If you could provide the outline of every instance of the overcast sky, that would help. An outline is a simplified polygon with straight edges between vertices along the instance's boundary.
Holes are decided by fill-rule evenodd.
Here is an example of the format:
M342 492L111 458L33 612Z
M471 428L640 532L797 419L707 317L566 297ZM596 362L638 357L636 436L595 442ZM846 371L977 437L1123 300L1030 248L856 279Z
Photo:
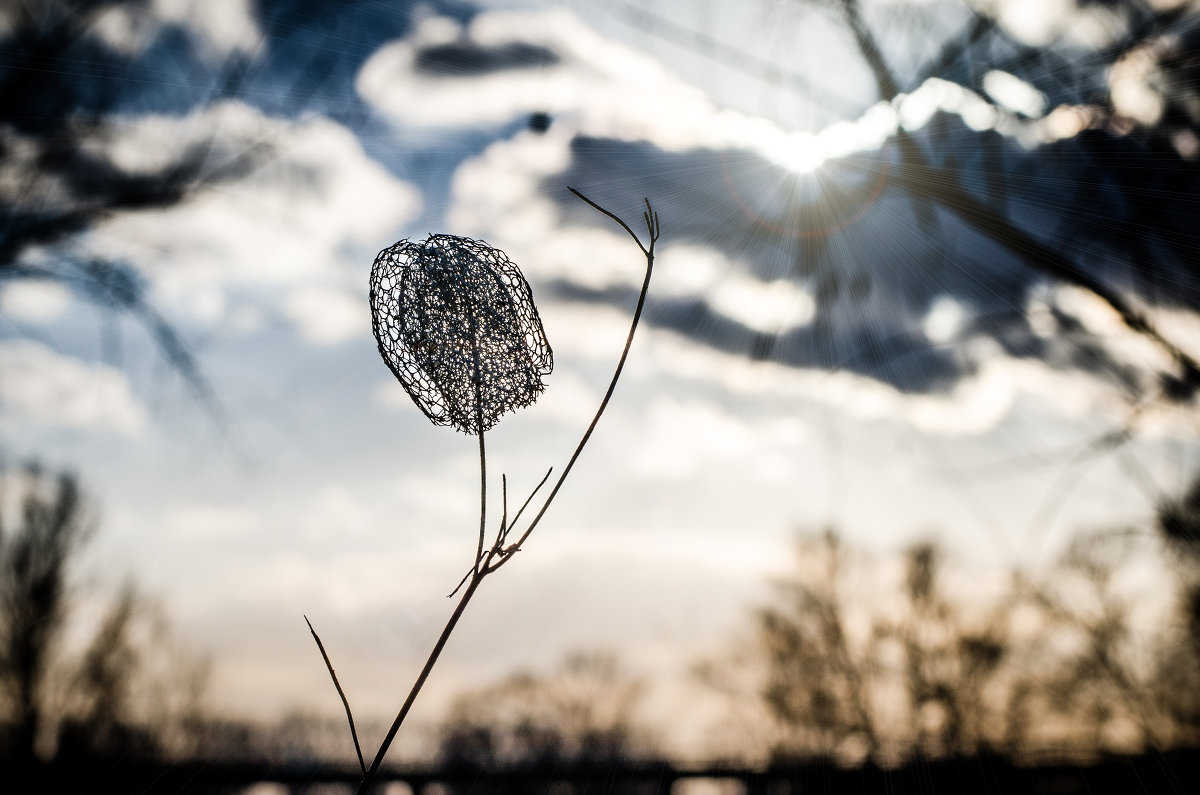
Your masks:
M645 195L660 213L663 238L648 311L615 398L568 484L520 558L483 586L431 683L426 715L459 685L586 647L616 650L634 669L668 681L737 633L771 577L787 570L794 533L836 525L852 542L883 551L934 536L981 572L1044 563L1073 531L1149 519L1157 493L1129 475L1131 457L1164 493L1182 487L1198 458L1195 419L1169 409L1146 413L1121 453L1078 457L1090 442L1130 420L1129 395L1100 372L1045 364L1052 356L1020 356L977 321L1001 314L1032 330L1049 311L1075 319L1123 369L1152 373L1160 354L1128 335L1108 309L1083 291L1043 284L998 254L968 271L953 267L970 240L950 228L925 241L905 200L885 189L830 222L835 280L793 277L801 236L773 224L762 207L816 190L842 166L879 158L898 122L917 130L939 107L974 130L995 120L1000 100L939 83L883 109L835 24L792 3L663 3L648 17L631 5L518 3L350 7L334 18L314 5L271 16L244 0L196 3L159 1L136 13L114 12L90 34L140 69L101 153L130 172L151 171L205 141L214 161L265 144L265 164L168 209L116 214L70 242L71 248L130 263L146 278L154 301L195 349L221 408L207 408L159 358L139 327L113 320L55 285L14 282L0 291L0 423L6 456L77 469L102 520L90 572L104 583L131 576L165 603L181 637L215 655L214 702L264 716L298 704L335 715L339 708L300 615L312 617L361 713L392 713L453 605L445 597L472 560L478 504L475 439L428 423L382 363L371 335L366 283L374 253L398 239L442 232L485 239L517 261L532 286L556 360L544 397L488 433L493 496L503 471L515 496L566 461L602 393L623 341L645 262L625 234L569 196L569 183L633 222ZM1008 21L1020 36L1075 35L1098 22L1027 14ZM767 81L716 56L713 44L786 68L794 84ZM217 72L234 58L251 65L236 95L211 103ZM1176 306L1158 315L1179 341L1200 338L1195 312ZM940 37L962 23L956 4L922 3ZM1055 136L1030 122L1019 158ZM171 31L192 43L173 59L160 42ZM897 51L928 29L914 24L889 39ZM763 360L749 355L763 333L778 340ZM548 130L530 129L533 113L549 114ZM1018 87L996 95L1037 104Z

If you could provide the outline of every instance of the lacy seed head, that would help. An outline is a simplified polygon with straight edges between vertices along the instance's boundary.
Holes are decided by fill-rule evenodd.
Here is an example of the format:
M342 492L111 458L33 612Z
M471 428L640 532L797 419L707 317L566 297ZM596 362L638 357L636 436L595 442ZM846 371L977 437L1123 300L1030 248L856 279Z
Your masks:
M541 379L553 369L553 357L529 287L516 265L502 252L480 241L437 233L420 242L402 240L380 252L373 263L370 284L372 326L382 357L417 405L437 425L452 425L463 433L474 434L493 427L502 414L533 403L545 387Z

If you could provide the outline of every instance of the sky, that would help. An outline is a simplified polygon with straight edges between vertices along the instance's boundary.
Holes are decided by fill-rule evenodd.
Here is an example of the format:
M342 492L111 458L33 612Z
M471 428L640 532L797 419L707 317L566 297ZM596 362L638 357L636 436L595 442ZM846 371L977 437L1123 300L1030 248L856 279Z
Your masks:
M112 214L64 243L24 252L31 263L88 255L130 264L193 351L215 399L207 402L168 366L138 323L103 312L55 282L15 281L0 285L0 447L9 462L33 458L79 472L101 523L86 571L94 585L132 579L165 605L178 635L213 656L212 701L242 714L268 717L296 707L337 715L340 708L301 616L312 618L359 713L383 718L397 707L453 605L446 596L471 563L478 520L477 441L424 418L380 359L371 331L366 282L375 253L395 241L440 232L482 239L506 252L530 282L556 361L543 396L487 433L492 497L504 472L513 495L526 495L550 466L562 468L600 400L624 340L645 260L629 238L566 191L569 184L635 225L645 196L659 213L662 235L646 316L612 403L561 494L519 558L487 582L458 629L414 718L427 721L455 690L523 666L544 667L573 649L609 649L675 699L691 662L735 639L774 578L789 570L795 534L836 526L851 543L883 553L934 537L974 571L1044 566L1075 532L1150 521L1156 500L1188 483L1199 453L1194 411L1135 399L1168 361L1090 293L1037 276L944 214L931 235L905 197L886 184L896 127L931 136L935 114L952 133L946 156L983 138L1002 143L1016 196L1012 216L1069 241L1074 219L1048 177L1038 182L1039 153L1078 133L1064 102L1003 71L982 92L940 79L882 105L843 28L822 12L783 2L529 3L346 5L159 0L107 13L88 29L91 45L131 65L92 153L129 173L151 173L201 148L214 170L250 151L266 155L172 207ZM1116 23L1102 8L1003 3L998 21L1016 41L1087 55ZM901 74L961 31L967 16L955 1L867 3L876 21L900 20L884 39ZM1177 300L1149 302L1164 332L1183 346L1200 338L1193 276L1180 277ZM790 202L814 209L808 226L782 226L775 209ZM1093 441L1128 427L1132 438L1117 450L1089 454ZM1152 102L1129 84L1130 114ZM6 132L12 153L37 138ZM529 125L532 114L548 114L544 132ZM243 65L231 90L228 64Z

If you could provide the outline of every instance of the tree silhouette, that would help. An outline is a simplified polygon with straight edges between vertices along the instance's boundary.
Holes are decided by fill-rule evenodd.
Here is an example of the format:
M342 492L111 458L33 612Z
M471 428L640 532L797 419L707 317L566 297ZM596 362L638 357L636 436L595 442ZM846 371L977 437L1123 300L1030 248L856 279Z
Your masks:
M521 768L541 763L599 765L627 762L648 754L651 739L637 724L636 707L643 688L640 681L623 671L615 655L592 652L567 655L556 668L544 673L519 672L510 675L495 684L459 694L451 706L442 731L439 754L444 765L472 767L485 770Z
M871 663L865 652L848 638L842 579L845 553L837 536L830 532L808 546L813 572L811 577L784 580L777 585L780 606L765 607L756 618L767 670L762 696L772 717L787 731L778 748L784 756L794 751L820 757L833 757L845 744L861 742L867 754L878 754L880 741L866 691Z
M9 748L17 766L34 762L49 707L48 678L69 608L69 581L79 553L94 528L86 515L77 481L69 474L50 478L33 466L22 473L29 483L19 495L19 520L15 525L0 513L0 676L10 708L13 736Z
M1182 582L1178 602L1177 614L1180 622L1179 643L1160 663L1167 691L1173 695L1168 701L1168 706L1180 724L1188 727L1191 742L1200 744L1200 671L1196 664L1200 659L1200 477L1196 477L1182 495L1161 501L1157 518L1158 526L1178 560Z
M121 589L89 632L86 644L79 651L66 641L68 625L84 603L78 588L80 559L97 526L75 477L68 474L49 475L34 464L23 468L0 471L0 755L11 767L13 780L35 775L41 760L77 757L142 758L165 752L186 752L194 719L205 667L196 657L174 643L150 602L129 583Z
M1151 627L1135 615L1142 596L1121 585L1129 563L1154 550L1153 536L1121 530L1078 538L1049 570L1036 577L1018 571L998 580L991 594L971 593L951 584L944 551L934 542L917 543L902 554L902 583L881 578L883 558L847 548L833 532L800 540L796 572L777 581L774 598L756 613L751 656L726 664L749 666L751 692L742 691L741 698L757 698L773 728L775 758L893 765L915 758L931 759L1001 754L1019 762L1046 757L1093 758L1099 753L1192 746L1197 741L1194 688L1199 655L1189 636L1182 644L1170 621ZM1185 603L1192 598L1191 583L1183 580L1180 590Z

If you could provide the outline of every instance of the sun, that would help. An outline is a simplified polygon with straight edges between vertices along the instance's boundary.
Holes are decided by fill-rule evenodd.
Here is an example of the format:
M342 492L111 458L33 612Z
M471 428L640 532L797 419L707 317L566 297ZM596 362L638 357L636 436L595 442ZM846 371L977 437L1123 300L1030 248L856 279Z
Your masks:
M827 155L821 141L815 136L806 132L781 133L759 143L759 149L763 156L771 162L795 174L808 174L813 172L826 162Z

